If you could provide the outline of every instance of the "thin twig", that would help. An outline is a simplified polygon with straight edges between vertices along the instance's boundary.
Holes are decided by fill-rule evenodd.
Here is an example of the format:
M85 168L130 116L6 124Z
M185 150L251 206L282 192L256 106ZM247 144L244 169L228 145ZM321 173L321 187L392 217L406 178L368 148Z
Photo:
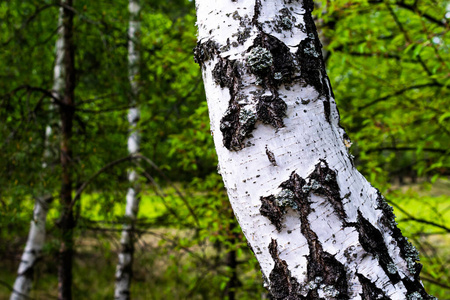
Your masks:
M0 280L0 284L4 286L8 289L13 293L20 295L20 296L25 298L26 299L35 299L28 296L28 295L21 293L15 290L11 285L6 282L2 280Z
M89 178L77 189L76 193L69 206L68 207L68 211L70 211L73 207L76 202L80 197L83 191L85 190L89 183L90 183L98 176L107 170L123 162L127 161L131 161L137 159L137 156L129 155L131 156L124 157L110 163L105 166L98 171Z
M379 102L384 101L388 99L402 94L410 90L422 88L426 87L437 86L441 87L443 86L436 82L431 82L433 83L429 83L414 85L401 89L393 93L376 99L362 106L358 107L358 111L359 110L365 109Z
M155 192L160 198L162 202L165 207L170 213L176 217L176 219L180 220L180 219L176 211L172 209L165 200L166 195L165 194L160 187L153 178L153 177L144 170L142 173L155 187Z
M199 220L194 211L187 200L181 192L172 182L153 161L146 157L142 155L139 154L134 157L139 158L141 158L161 174L166 181L173 187L180 198L186 206L193 217L197 225L200 226Z
M402 208L397 204L395 202L389 201L389 203L395 207L400 211L405 214L408 218L402 219L404 220L399 220L399 222L406 221L413 221L429 225L442 229L449 233L450 233L450 228L446 227L445 225L441 225L434 222L419 218L416 218L409 213L404 209Z
M379 152L387 150L392 151L415 151L419 149L416 147L378 147L380 148L370 149L364 152L367 152L365 153ZM422 148L421 150L428 152L431 152L444 154L450 151L448 150L450 149L446 149L426 148Z

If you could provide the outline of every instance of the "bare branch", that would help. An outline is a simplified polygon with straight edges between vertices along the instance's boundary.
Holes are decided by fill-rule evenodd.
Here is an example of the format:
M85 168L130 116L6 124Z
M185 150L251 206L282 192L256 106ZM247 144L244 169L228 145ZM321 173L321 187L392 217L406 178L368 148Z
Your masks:
M399 222L406 221L413 221L429 225L442 229L449 233L450 233L450 228L440 224L438 224L434 222L419 218L416 218L414 217L404 209L394 202L389 201L389 203L395 207L400 211L405 214L408 218L402 219L404 220L399 220Z
M78 188L74 197L72 201L68 207L68 211L72 210L73 207L76 202L80 197L82 193L86 188L95 178L109 169L117 165L126 161L129 161L137 159L139 157L130 155L131 156L124 157L110 163L105 166L98 171L89 178Z
M148 158L140 154L135 156L137 158L141 158L156 170L157 170L164 179L173 187L180 198L186 206L191 214L195 220L197 225L199 226L200 224L197 216L187 200L181 192L172 182L153 161Z
M6 287L7 289L16 294L17 294L26 299L35 299L33 298L32 298L25 294L19 292L15 290L14 289L11 285L4 281L0 280L0 285L2 285Z
M438 224L434 222L419 218L411 217L407 218L405 218L398 221L399 222L404 222L413 221L419 223L430 225L435 227L440 228L444 230L448 233L450 233L450 228L443 225Z
M419 149L415 147L379 147L381 148L370 149L366 151L366 153L379 152L387 150L388 151L415 151ZM432 152L444 154L448 152L450 150L446 149L442 149L428 148L424 148L421 150L428 152Z
M381 102L393 97L400 95L410 90L423 88L426 87L430 87L435 86L442 87L442 85L436 82L431 82L433 83L429 83L414 85L401 89L393 93L376 99L362 106L358 107L358 110L362 110L367 108L379 102Z

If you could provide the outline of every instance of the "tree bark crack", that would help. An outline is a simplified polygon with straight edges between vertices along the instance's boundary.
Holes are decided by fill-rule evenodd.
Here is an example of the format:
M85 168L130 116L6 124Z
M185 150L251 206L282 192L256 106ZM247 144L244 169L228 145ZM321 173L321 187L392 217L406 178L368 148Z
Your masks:
M289 179L281 184L282 191L277 195L271 195L267 197L261 197L262 206L260 210L261 214L265 216L274 224L278 231L282 230L283 217L286 212L288 206L299 213L301 225L301 232L306 239L309 250L307 270L307 283L301 286L299 290L295 291L291 288L288 289L289 293L285 289L284 294L277 290L276 293L279 297L275 295L276 299L320 299L325 294L327 299L350 299L347 282L346 278L347 274L345 266L329 253L323 250L323 247L316 233L312 229L308 217L312 211L310 199L310 195L313 193L323 196L331 202L336 211L342 211L338 213L342 218L346 217L339 194L339 188L336 179L336 173L328 167L326 161L320 160L313 172L307 177L307 181L294 172L291 175ZM274 269L271 274L276 273L276 285L286 287L289 280L287 272L281 272L281 264L276 262ZM278 285L283 281L279 278L284 274L284 285ZM273 250L270 250L271 254L274 259ZM273 247L273 239L270 247Z

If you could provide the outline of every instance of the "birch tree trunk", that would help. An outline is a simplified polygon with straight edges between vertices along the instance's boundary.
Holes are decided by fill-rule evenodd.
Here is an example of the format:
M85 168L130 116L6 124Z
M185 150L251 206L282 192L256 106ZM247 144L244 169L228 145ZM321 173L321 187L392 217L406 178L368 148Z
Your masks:
M46 218L50 203L52 199L51 196L46 198L44 197L36 199L33 214L33 220L31 221L29 234L25 248L21 258L17 276L13 287L13 291L10 297L10 300L24 300L29 298L29 294L32 286L35 266L40 259L42 250L45 240L46 231L45 230Z
M73 187L72 176L73 171L72 140L72 135L73 121L75 109L75 101L74 97L75 83L74 45L73 38L73 21L74 13L72 9L73 0L62 0L61 3L63 11L63 47L62 70L64 81L64 87L59 106L60 110L61 128L60 154L61 168L61 191L60 196L61 210L61 216L57 224L60 230L61 238L61 242L58 260L58 300L72 300L72 276L73 254L73 230L75 226L75 220L71 207Z
M225 0L219 1L197 0L198 45L195 50L195 56L202 69L215 145L219 159L219 167L235 214L260 264L266 285L275 299L433 299L425 291L419 279L420 265L417 251L396 226L392 209L380 194L356 169L348 150L350 142L339 122L339 115L324 65L316 28L311 15L314 5L312 0L295 1L291 0Z
M130 299L130 288L132 276L132 270L134 247L134 234L135 222L138 214L140 198L139 193L140 189L136 170L134 169L129 172L129 179L130 187L127 192L126 201L125 219L127 223L123 225L123 230L121 236L121 251L118 257L118 262L116 270L115 300L126 300ZM129 80L131 88L131 107L128 112L128 118L130 131L128 139L128 151L130 155L138 154L140 148L140 137L138 129L138 124L140 117L140 112L137 103L139 92L138 78L139 70L139 54L138 43L140 32L140 23L139 19L140 7L138 0L129 0L129 7L130 16L129 27L128 57L129 69Z
M46 233L45 226L49 206L53 198L51 194L36 198L34 207L33 218L30 225L30 229L26 245L22 255L17 277L14 284L10 300L21 300L28 299L30 291L32 286L35 266L40 259L43 246L44 246ZM56 47L53 85L52 89L54 97L60 99L64 88L64 80L63 51L64 47L62 19L63 9L61 8L59 13L58 24L58 38L56 43ZM42 167L44 172L48 166L48 162L53 159L52 143L50 141L53 131L52 122L46 126ZM53 111L54 105L52 105L51 111Z

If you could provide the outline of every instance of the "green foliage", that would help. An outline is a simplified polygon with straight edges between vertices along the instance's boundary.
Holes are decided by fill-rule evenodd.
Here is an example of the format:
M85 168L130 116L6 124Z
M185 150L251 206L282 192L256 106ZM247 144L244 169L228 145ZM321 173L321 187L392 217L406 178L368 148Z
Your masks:
M342 122L353 142L352 150L358 168L375 185L388 192L387 197L396 207L401 229L421 250L427 289L440 298L448 297L448 231L444 231L448 217L449 198L432 194L393 191L391 183L418 180L440 184L449 173L449 56L448 20L443 18L447 11L445 1L375 1L323 0L316 12L325 45L328 71L340 110ZM194 3L187 0L143 0L141 13L140 62L138 107L142 110L139 128L142 135L141 152L160 168L155 168L141 160L138 169L141 175L142 197L137 230L133 293L135 299L227 299L229 291L235 290L237 299L256 299L264 293L259 268L232 213L222 181L216 170L217 160L210 132L206 103L199 68L193 61L192 50L196 44ZM60 187L58 106L53 105L48 93L52 90L58 8L54 1L28 1L11 0L0 2L0 168L0 257L2 261L0 281L12 284L32 214L34 198L49 193L55 196L47 223L49 234L33 296L44 299L56 294L56 257L59 247L56 222L60 215L58 200ZM127 1L98 1L76 0L75 7L76 104L73 143L73 176L78 187L105 165L127 155L126 143L129 130L126 115L130 100L127 59L128 19ZM77 218L74 298L104 299L112 297L115 267L127 188L127 170L136 165L126 162L109 169L91 181L75 208ZM47 168L42 167L44 150L53 152ZM47 125L53 125L54 132L46 147L45 133ZM229 263L229 255L236 253L238 263L236 267ZM9 293L7 289L0 288L0 298ZM238 281L235 285L231 279L236 270ZM449 193L446 185L439 194ZM412 217L429 222L415 222Z
M449 176L450 150L449 146L450 124L447 119L447 110L450 95L448 91L450 69L447 63L450 57L447 20L443 17L447 13L445 1L347 1L323 1L321 8L317 10L323 26L323 33L325 37L325 48L328 52L328 62L329 74L341 113L342 122L353 141L353 151L361 171L369 176L372 182L384 182L388 179L421 176Z
M448 267L450 264L450 227L448 227L448 221L450 218L450 196L442 196L442 191L447 192L450 185L450 181L438 181L432 188L421 185L415 185L388 193L387 198L394 207L394 211L397 216L396 220L405 236L409 237L420 253L420 262L423 266L421 277L428 292L439 299L447 299L450 295L450 290L447 286L450 279L450 270Z

